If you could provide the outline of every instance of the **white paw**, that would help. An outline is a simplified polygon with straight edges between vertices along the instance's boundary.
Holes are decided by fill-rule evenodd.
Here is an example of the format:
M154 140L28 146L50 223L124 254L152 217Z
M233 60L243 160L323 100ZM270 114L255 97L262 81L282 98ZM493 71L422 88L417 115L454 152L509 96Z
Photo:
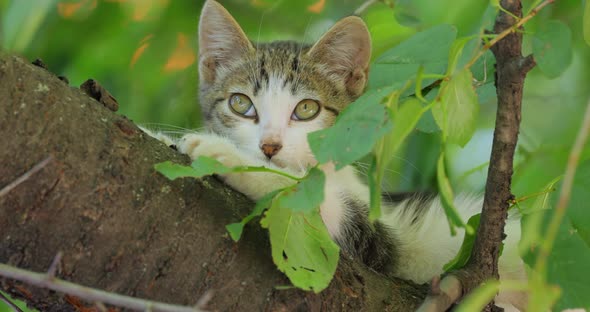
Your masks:
M179 141L177 147L180 152L188 155L193 161L200 156L206 156L217 160L227 167L232 167L245 165L239 156L239 152L235 145L225 138L212 134L206 134L193 133L183 136Z

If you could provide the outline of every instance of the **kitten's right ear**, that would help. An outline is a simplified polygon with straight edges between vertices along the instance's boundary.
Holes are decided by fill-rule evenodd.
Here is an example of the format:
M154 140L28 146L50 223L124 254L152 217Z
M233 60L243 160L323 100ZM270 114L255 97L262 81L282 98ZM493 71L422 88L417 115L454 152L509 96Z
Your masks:
M210 83L214 82L218 67L222 67L245 54L254 49L247 37L236 21L224 7L216 1L212 0L207 0L204 5L201 14L199 25L199 70L201 82Z

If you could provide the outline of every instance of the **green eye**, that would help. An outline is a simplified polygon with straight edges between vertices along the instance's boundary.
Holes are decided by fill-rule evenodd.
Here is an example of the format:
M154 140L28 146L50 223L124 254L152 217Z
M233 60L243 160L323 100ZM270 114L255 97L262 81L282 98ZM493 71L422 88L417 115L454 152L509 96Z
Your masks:
M232 94L229 100L229 105L232 111L237 114L242 116L251 118L256 117L256 111L252 102L249 97L243 94L237 93L236 94Z
M298 104L293 112L292 119L301 121L308 120L312 119L317 116L320 110L320 106L318 102L310 99L305 99L298 103Z

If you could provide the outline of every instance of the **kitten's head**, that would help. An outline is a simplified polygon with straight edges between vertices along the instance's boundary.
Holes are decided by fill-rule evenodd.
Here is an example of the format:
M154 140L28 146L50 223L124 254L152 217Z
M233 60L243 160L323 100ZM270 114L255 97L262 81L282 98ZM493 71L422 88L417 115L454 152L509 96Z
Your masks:
M308 133L331 126L340 111L362 94L367 81L371 45L368 31L363 21L357 17L347 17L337 23L312 46L290 42L276 42L265 44L252 43L229 13L217 1L209 0L205 3L201 16L199 28L199 51L200 101L207 126L213 131L229 138L241 148L264 160L269 160L279 166L300 169L317 163L306 140Z

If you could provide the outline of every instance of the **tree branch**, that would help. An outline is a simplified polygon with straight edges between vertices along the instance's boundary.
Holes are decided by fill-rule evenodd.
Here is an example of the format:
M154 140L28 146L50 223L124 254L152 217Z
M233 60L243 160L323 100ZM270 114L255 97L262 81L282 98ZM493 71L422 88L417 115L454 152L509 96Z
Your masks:
M45 271L51 262L50 275L65 281L150 301L169 302L180 305L192 305L201 297L201 309L222 311L299 310L333 310L404 311L415 308L425 295L427 288L381 276L346 258L341 259L334 280L320 295L293 289L280 290L276 287L290 284L272 262L267 233L254 222L247 226L239 243L234 243L225 230L225 225L241 220L253 207L252 203L214 178L169 180L154 171L154 164L167 160L188 164L190 160L164 144L146 135L129 120L114 113L76 88L71 88L51 74L16 57L0 55L0 135L3 139L0 155L0 186L8 185L49 155L53 158L45 167L0 197L0 263L36 272ZM0 289L42 311L69 311L80 308L70 297L12 279L0 278ZM55 256L60 250L63 254L58 266ZM96 303L88 302L93 309Z
M496 59L496 87L498 103L493 143L481 217L470 259L464 268L443 278L440 285L447 285L445 289L430 294L418 311L446 311L450 305L489 279L499 279L498 270L498 259L500 247L504 237L504 228L510 201L514 198L511 192L511 183L514 154L517 143L521 116L521 107L524 82L527 72L536 65L532 55L523 58L521 50L522 44L521 27L544 7L554 2L554 0L547 0L543 2L523 18L515 19L522 16L522 5L520 0L502 0L500 5L511 14L501 11L497 16L494 27L495 38L485 45L481 52L468 63L467 67L471 66L487 49L491 49ZM486 311L493 311L493 304L486 306Z
M89 302L97 302L110 304L119 307L144 311L148 310L156 312L200 312L197 308L169 304L151 301L120 295L113 293L90 288L79 285L58 279L47 274L36 273L12 267L4 264L0 264L0 276L24 282L28 284L72 295Z

